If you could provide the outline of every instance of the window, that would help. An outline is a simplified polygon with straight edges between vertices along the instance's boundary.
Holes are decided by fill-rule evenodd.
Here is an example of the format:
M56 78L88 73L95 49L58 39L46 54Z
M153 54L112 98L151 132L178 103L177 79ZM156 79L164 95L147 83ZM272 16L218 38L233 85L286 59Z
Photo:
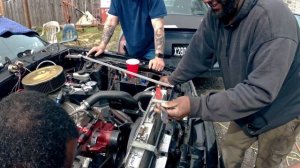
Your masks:
M202 0L164 0L167 10L168 14L175 14L192 15L203 15L207 12L208 8L207 8L206 4L204 4Z
M18 35L10 35L12 36L4 37L0 36L0 62L3 63L4 63L5 56L6 57L10 58L8 59L13 59L17 58L18 53L26 51L26 50L31 51L36 51L40 50L45 47L46 44L37 37L36 36Z

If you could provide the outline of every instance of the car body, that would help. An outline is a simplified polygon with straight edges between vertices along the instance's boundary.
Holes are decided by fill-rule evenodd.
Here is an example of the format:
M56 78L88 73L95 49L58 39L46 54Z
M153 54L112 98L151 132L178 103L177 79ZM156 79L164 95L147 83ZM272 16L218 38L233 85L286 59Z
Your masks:
M139 78L129 78L126 69L126 62L128 58L113 52L105 52L102 57L95 59L86 56L88 49L74 46L67 46L57 43L50 44L40 38L37 33L4 17L0 17L0 41L0 56L4 58L2 68L0 72L0 99L14 92L20 92L24 90L35 90L46 94L67 111L78 127L80 135L77 154L73 165L77 168L84 167L129 167L133 168L156 167L162 168L179 167L218 167L219 163L218 151L213 123L196 118L186 118L180 121L165 118L158 113L154 113L153 109L157 102L172 100L182 95L197 96L194 84L190 81L174 87L166 86L158 81L161 76L169 73L175 69L174 57L166 58L166 69L162 72L153 72L147 68L147 62L142 60L139 65Z
M164 54L166 58L175 57L174 59L180 60L184 55L187 48L190 43L192 38L194 34L198 28L204 16L207 12L209 8L202 0L164 0L168 14L164 17L165 21L165 47ZM213 64L212 62L211 68L206 72L202 74L198 77L221 77L222 73L220 69L218 64ZM121 54L125 54L124 47L126 43L126 40L122 33L121 33L118 44L117 51Z
M168 15L164 17L165 21L165 53L164 53L166 57L180 57L184 56L186 49L190 42L194 33L195 33L208 9L205 3L201 0L189 0L185 1L179 0L164 0L166 7Z
M31 30L4 17L1 17L0 22L1 25L0 30L0 62L3 63L5 62L5 57L8 59L16 59L17 57L21 57L24 52L24 51L31 52L32 52L43 49L47 44L48 43L44 41L40 38L39 37L37 33Z

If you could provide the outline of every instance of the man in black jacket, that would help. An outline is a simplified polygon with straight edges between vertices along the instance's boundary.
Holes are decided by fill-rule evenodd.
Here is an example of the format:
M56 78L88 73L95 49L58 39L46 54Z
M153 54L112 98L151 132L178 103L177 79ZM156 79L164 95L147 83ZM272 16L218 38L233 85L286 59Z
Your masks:
M299 122L297 118L300 113L300 47L299 43L300 32L295 18L286 5L280 0L204 0L211 8L195 34L184 56L174 72L168 77L164 77L160 80L176 85L185 82L206 72L214 63L216 57L223 72L223 78L226 90L218 93L212 93L198 97L183 96L161 105L167 107L173 107L168 110L169 116L180 119L188 115L192 117L199 117L204 120L219 121L232 121L229 127L222 150L225 166L231 168L241 166L245 150L250 147L253 142L258 141L259 146L256 167L262 168L279 166L283 158L290 152L295 141L295 137L299 131Z

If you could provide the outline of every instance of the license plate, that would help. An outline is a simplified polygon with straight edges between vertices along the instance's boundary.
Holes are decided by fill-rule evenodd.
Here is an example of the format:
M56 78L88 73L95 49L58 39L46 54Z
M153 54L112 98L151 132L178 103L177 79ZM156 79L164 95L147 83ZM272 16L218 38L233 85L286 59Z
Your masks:
M178 57L182 57L185 53L188 46L188 44L172 44L172 55Z

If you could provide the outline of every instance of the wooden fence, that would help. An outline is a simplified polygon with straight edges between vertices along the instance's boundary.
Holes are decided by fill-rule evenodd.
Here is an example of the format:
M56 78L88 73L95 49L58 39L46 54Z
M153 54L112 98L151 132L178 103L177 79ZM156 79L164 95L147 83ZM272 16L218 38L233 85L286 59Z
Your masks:
M57 21L61 24L67 23L65 18L64 20L63 4L63 0L0 0L3 1L4 16L20 23L29 27L41 27L45 23L53 20ZM83 15L81 12L89 11L97 20L101 20L100 8L101 10L100 4L100 0L69 0L73 6L68 8L69 14L72 23L76 23Z

